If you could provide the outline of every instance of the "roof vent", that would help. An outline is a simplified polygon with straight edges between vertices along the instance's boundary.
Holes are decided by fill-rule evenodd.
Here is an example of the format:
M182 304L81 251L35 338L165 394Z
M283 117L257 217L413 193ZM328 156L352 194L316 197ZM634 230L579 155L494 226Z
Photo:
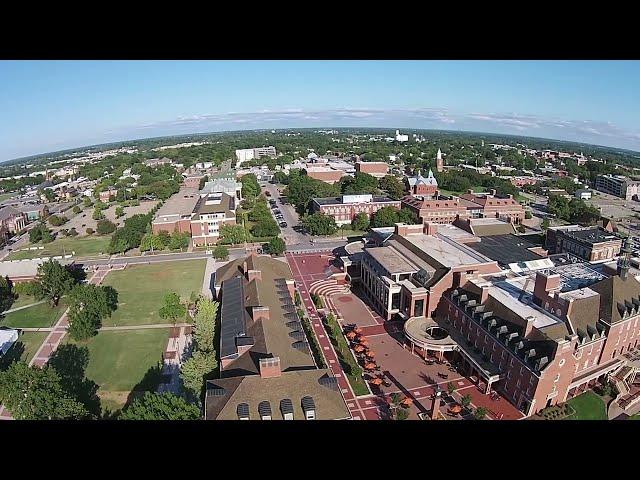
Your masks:
M293 410L293 405L291 400L287 398L284 399L280 401L280 409L284 419L287 420L292 420L294 419Z
M249 407L247 403L239 403L237 407L237 413L239 420L249 420L250 416Z
M258 411L260 416L262 420L271 420L272 418L272 413L271 406L269 402L270 401L263 401L259 403L258 407Z
M326 374L319 378L318 383L323 386L330 389L335 391L339 391L339 385L336 377Z

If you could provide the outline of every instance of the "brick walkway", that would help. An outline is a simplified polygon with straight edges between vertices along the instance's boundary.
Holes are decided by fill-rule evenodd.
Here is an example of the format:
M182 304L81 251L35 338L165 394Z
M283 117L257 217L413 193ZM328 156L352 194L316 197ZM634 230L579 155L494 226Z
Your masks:
M29 363L29 367L35 365L41 367L47 363L50 357L60 344L66 334L69 324L67 315L69 310L67 308L58 321L53 327ZM97 286L102 282L111 269L109 266L99 266L88 282ZM8 420L12 418L4 406L0 405L0 420ZM118 266L113 269L123 269L123 266Z
M365 420L365 414L358 403L339 361L336 353L309 294L310 285L313 281L326 279L327 275L323 272L329 267L328 262L332 255L328 251L293 255L287 252L286 256L292 270L296 284L300 292L302 301L310 319L314 333L322 350L327 365L336 378L353 419L358 420Z

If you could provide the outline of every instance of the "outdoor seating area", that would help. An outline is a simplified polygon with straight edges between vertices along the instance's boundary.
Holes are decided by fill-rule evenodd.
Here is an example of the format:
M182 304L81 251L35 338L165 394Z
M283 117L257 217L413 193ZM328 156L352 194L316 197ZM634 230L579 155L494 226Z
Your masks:
M389 387L392 385L381 371L381 367L376 360L376 352L369 347L369 342L363 334L363 329L353 324L345 325L343 333L349 342L349 347L352 349L359 364L366 372L363 376L370 386L379 388L382 385Z

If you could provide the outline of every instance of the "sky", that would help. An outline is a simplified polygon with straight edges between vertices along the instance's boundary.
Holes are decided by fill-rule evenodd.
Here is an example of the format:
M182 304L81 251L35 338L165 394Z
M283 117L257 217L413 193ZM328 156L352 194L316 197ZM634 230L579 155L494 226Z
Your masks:
M0 161L70 148L149 137L230 130L323 127L382 127L392 129L447 129L522 135L598 144L640 151L640 61L290 61L0 61Z

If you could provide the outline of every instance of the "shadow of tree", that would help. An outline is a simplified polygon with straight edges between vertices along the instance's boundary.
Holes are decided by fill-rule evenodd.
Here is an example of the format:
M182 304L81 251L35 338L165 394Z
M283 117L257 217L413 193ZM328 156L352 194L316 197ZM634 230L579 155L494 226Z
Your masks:
M80 346L72 344L61 344L49 359L48 366L55 369L61 377L61 383L64 390L78 400L93 415L97 417L101 416L101 407L100 400L97 394L99 386L93 381L86 378L85 374L89 361L89 349L85 346Z
M25 351L25 345L19 340L17 340L5 355L0 358L0 370L5 370L13 363L20 360L22 356Z
M80 283L86 280L87 274L82 265L78 264L72 264L66 266L67 271L71 274L74 279L76 283Z
M162 369L163 361L161 357L156 365L149 368L141 380L133 388L129 394L123 409L127 408L135 399L141 397L146 391L155 392L160 384L162 383Z

